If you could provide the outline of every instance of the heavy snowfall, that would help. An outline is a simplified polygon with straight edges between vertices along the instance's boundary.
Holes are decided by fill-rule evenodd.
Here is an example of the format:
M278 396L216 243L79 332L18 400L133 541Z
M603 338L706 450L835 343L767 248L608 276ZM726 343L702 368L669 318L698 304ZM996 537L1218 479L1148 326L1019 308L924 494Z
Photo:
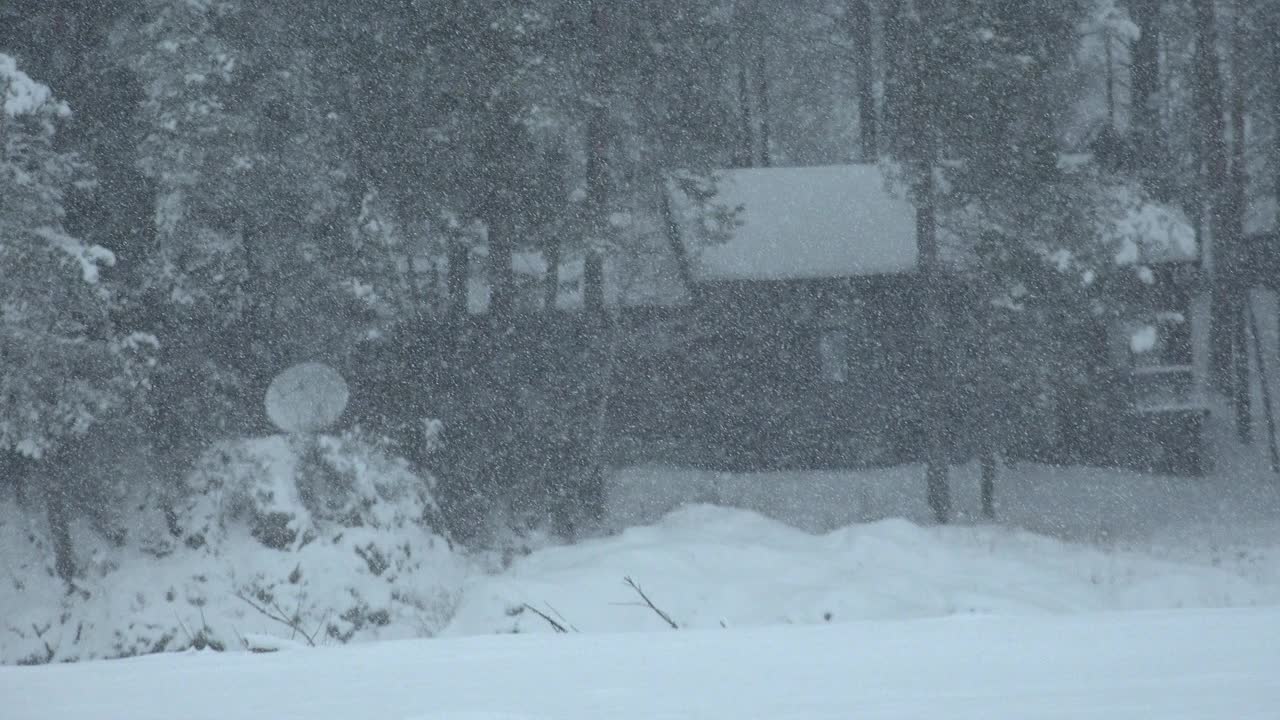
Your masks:
M7 720L152 719L469 720L697 718L1250 719L1280 715L1280 0L118 0L0 0L0 718Z

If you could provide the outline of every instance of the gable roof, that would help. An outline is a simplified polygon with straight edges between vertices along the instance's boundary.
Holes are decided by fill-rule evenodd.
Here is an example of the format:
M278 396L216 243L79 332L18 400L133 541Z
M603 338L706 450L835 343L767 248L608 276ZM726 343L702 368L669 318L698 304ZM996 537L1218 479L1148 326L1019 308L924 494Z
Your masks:
M667 184L673 212L672 224L680 250L687 260L690 278L695 281L817 279L903 273L916 269L915 209L909 200L892 190L878 165L854 164L837 166L735 169L717 172L713 178L714 193L709 202L721 209L735 212L732 228L707 228L705 214L673 183ZM723 230L727 238L717 241L708 239L708 230Z

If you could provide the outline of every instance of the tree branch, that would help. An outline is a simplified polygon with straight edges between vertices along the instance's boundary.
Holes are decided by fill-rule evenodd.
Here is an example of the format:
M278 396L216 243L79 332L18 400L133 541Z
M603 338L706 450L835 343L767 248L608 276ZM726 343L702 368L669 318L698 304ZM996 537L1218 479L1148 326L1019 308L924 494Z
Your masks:
M565 625L559 622L547 614L527 603L523 603L523 608L527 609L540 617L550 625L557 634L565 634L569 632Z
M640 587L629 575L624 578L624 583L634 590L648 607L654 612L673 629L680 629L678 624L666 613L655 605L652 601L643 591Z
M277 607L275 613L250 599L240 592L236 592L235 596L266 617L284 625L289 628L295 633L302 636L307 642L310 647L316 647L314 637L301 628L296 620L291 620L284 617Z

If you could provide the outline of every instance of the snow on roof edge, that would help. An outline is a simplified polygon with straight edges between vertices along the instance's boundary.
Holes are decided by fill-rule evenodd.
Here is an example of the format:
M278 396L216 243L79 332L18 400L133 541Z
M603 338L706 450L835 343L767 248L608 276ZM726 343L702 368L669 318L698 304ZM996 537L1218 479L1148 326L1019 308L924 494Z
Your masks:
M803 167L730 169L716 171L709 176L716 193L708 200L715 213L701 212L671 178L665 184L670 199L674 201L678 234L696 281L819 279L905 273L916 269L915 210L910 202L894 193L881 167L870 163ZM719 214L733 214L733 227L725 227ZM727 234L723 241L706 241L708 235Z

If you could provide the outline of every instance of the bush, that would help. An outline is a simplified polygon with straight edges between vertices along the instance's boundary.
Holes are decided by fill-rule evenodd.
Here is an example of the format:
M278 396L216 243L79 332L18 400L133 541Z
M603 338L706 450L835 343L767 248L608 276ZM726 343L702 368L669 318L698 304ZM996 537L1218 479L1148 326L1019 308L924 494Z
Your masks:
M0 631L0 662L43 661L115 657L193 647L247 648L247 639L270 635L308 644L433 635L451 618L467 567L446 533L433 495L434 481L412 473L404 460L390 455L375 440L349 433L337 436L306 439L278 436L220 443L204 453L181 487L162 492L158 486L138 490L131 502L131 522L110 541L82 519L74 527L79 571L70 588L49 575L48 531L10 500L0 497L0 545L14 549L12 584L0 585L0 601L10 621Z

